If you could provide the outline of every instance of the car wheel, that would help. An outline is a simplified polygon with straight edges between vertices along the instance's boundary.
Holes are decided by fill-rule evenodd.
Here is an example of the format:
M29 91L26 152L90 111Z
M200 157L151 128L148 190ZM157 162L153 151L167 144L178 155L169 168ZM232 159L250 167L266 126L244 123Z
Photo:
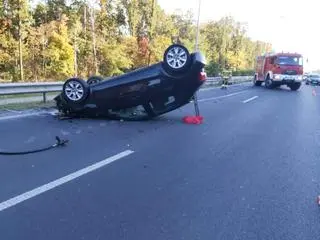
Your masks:
M289 86L292 91L296 91L300 88L301 84L302 83L293 83L289 85Z
M83 80L78 78L70 78L65 82L63 86L63 90L62 94L65 100L70 103L82 103L88 97L89 93L89 86L86 81Z
M186 47L183 46L178 44L174 44L167 48L167 49L164 54L163 59L164 66L166 70L170 71L172 73L179 73L185 71L189 66L191 61L191 57L189 52Z
M98 83L104 80L103 79L103 78L99 76L92 76L88 78L87 83L90 85Z

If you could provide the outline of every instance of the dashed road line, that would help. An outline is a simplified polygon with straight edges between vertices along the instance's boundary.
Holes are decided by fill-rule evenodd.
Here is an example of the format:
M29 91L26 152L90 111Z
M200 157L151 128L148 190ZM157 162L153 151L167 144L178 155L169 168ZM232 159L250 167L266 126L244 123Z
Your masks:
M241 102L246 103L247 103L254 100L255 99L259 97L257 96L253 96L255 97L252 97Z

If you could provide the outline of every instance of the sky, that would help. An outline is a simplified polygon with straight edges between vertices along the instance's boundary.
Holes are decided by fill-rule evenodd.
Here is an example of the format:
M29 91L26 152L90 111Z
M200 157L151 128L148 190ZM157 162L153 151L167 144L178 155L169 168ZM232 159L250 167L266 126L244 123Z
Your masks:
M237 20L247 24L248 36L255 40L267 41L271 43L276 51L283 51L298 52L303 54L305 59L309 59L307 64L305 60L305 67L306 71L314 69L320 69L320 59L318 56L320 53L320 35L317 31L320 20L318 16L320 10L318 1L314 0L259 0L201 0L200 21L205 22L212 20L216 20L224 16L229 15L233 16ZM157 0L161 7L167 12L172 12L177 9L188 10L192 10L196 21L197 16L199 0Z

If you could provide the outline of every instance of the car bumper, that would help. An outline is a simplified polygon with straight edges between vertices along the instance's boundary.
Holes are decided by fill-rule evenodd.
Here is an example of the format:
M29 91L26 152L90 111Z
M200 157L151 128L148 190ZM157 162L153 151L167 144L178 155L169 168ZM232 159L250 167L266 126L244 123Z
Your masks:
M300 84L303 80L303 75L288 75L278 74L274 74L273 77L273 82L277 82L285 84L296 82L300 82Z

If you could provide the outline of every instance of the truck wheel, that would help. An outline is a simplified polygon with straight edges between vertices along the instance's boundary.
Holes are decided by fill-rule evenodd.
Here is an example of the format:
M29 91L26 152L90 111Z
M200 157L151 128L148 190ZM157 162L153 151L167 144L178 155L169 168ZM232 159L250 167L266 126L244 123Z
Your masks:
M266 88L271 89L275 88L274 87L274 84L272 80L272 79L269 78L271 77L267 77L266 81L265 79L265 84Z
M70 78L64 83L63 88L62 95L65 100L70 103L77 103L75 104L81 103L84 101L85 101L89 94L89 86L86 81L83 80L78 78Z
M171 73L180 73L186 70L190 65L191 61L191 57L189 52L186 47L183 46L178 44L174 44L167 48L167 49L164 54L163 59L164 68L170 72Z
M289 86L292 91L296 91L301 87L301 83L293 83L289 85Z
M261 86L262 84L262 82L261 81L257 81L257 77L255 76L254 76L254 80L253 83L254 81L254 86Z

